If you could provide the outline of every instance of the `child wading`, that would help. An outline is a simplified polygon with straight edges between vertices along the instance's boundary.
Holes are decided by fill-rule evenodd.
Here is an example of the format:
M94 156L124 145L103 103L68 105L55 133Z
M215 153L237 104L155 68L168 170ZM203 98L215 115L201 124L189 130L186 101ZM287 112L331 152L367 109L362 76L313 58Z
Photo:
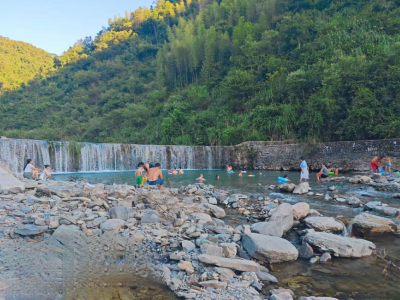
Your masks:
M138 168L135 173L136 179L136 188L138 188L142 186L143 180L143 170L144 164L145 163L141 162L138 164Z

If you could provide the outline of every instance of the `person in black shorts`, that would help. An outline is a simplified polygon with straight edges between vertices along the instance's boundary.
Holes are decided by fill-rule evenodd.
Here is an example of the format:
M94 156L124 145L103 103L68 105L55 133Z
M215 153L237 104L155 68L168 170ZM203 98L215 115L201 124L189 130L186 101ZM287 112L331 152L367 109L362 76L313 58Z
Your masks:
M317 180L320 181L322 177L323 178L328 178L329 176L329 171L325 164L322 164L322 168L321 168L320 172L317 173Z

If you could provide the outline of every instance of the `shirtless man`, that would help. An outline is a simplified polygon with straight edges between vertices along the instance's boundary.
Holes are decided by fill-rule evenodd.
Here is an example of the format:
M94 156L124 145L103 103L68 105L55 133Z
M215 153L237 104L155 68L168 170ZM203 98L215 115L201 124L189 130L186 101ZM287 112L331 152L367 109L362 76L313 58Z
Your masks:
M148 181L149 185L155 185L159 184L160 186L160 194L162 191L164 182L162 172L160 168L160 164L158 163L156 163L154 167L149 169L148 176Z
M384 157L380 156L377 156L373 158L370 164L374 173L379 173L379 167L382 163L382 158Z
M175 167L172 173L174 175L178 175L178 171L177 171L176 167Z
M184 170L183 172L182 167L179 167L179 175L183 175L184 174Z

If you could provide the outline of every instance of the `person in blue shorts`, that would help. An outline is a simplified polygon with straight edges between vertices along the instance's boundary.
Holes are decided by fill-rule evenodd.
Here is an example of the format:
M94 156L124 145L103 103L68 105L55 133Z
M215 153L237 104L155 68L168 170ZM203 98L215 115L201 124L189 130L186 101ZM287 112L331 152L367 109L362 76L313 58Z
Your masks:
M160 185L160 193L161 193L163 188L164 182L162 173L161 169L161 165L158 163L157 162L153 168L150 168L148 176L148 184L151 185Z

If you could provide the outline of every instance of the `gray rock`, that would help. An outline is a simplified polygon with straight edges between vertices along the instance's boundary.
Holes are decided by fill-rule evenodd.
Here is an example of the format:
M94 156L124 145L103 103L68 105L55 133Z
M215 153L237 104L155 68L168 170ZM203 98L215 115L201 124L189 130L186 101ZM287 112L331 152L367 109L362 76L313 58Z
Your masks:
M36 196L46 196L55 195L62 198L74 197L78 197L83 196L83 190L78 188L69 187L61 186L39 186L36 191Z
M309 192L310 188L308 182L301 182L301 183L297 185L295 189L293 190L293 194L305 194Z
M275 221L277 225L281 227L283 232L284 233L288 231L293 225L293 215L292 206L288 203L283 203L273 210L269 221Z
M396 233L398 228L397 224L391 220L383 217L377 216L367 213L363 213L356 216L352 228L352 234L364 237L372 235L379 235L387 233Z
M334 218L330 217L307 217L305 220L307 227L317 229L315 230L324 231L340 231L344 229L344 227L343 223L337 222Z
M298 250L299 252L299 258L308 259L312 258L314 256L314 252L311 246L307 243L303 242L301 246L300 246Z
M125 221L120 219L109 219L103 223L100 224L100 228L103 232L108 231L113 231L114 233L118 233L119 229L125 224Z
M72 225L62 225L56 229L51 237L51 238L55 240L70 250L75 251L83 249L87 246L87 238L84 232L81 231L78 226Z
M211 216L205 213L192 213L191 215L190 213L190 218L194 220L204 222L204 223L209 221L213 221L212 220Z
M324 200L327 201L331 201L332 199L333 198L329 195L327 193L324 197Z
M18 194L23 192L24 190L20 187L13 187L11 188L7 191L11 194Z
M336 187L335 186L332 186L328 187L328 190L331 191L335 191L336 189Z
M314 209L310 209L310 211L308 215L310 217L319 217L321 215L318 211Z
M282 226L279 226L275 221L271 221L269 222L263 222L255 223L251 225L251 230L256 233L259 233L265 235L271 236L282 237L283 235L283 230Z
M278 294L273 294L270 298L270 300L293 300L293 298L289 292L286 292Z
M20 235L28 236L29 235L37 235L43 233L48 230L48 226L39 226L31 224L27 224L25 225L21 225L16 228L14 232Z
M296 187L296 185L292 183L285 183L278 186L278 187L281 192L292 193Z
M211 280L207 281L201 282L199 284L204 287L210 287L216 289L225 289L227 287L227 283L226 282L222 282L217 280Z
M195 244L193 242L185 240L184 239L181 243L182 249L186 252L190 252L194 250L195 248Z
M202 244L200 247L201 253L207 255L215 256L220 257L222 257L223 253L223 251L222 247L219 247L215 245L209 244Z
M224 218L226 214L224 209L221 208L215 205L209 204L205 204L205 205L211 212L216 218Z
M375 174L372 176L372 180L377 183L387 183L388 181L386 177L381 175L382 174Z
M261 260L265 260L270 263L276 263L296 260L298 256L298 252L296 248L288 241L284 239L278 237L262 235L260 234L251 233L243 235L242 242L243 246L250 255L254 258Z
M371 210L376 207L379 206L383 205L382 204L382 202L378 201L372 201L370 202L369 202L365 204L365 208Z
M384 206L376 206L372 208L372 211L376 212L382 215L389 216L397 218L400 216L400 209L392 207Z
M158 213L156 211L152 210L146 210L142 215L141 220L141 224L157 223L158 221Z
M119 206L111 208L110 213L111 218L113 219L117 219L128 220L131 216L132 218L133 211L132 207L126 206Z
M217 199L213 197L209 197L211 198L208 198L208 202L213 205L217 205L218 203Z
M59 221L59 217L55 216L52 216L46 219L47 226L48 224L49 229L55 229L59 227L60 225Z
M204 255L203 254L198 256L199 261L205 264L214 265L221 267L228 268L233 270L242 271L257 272L260 270L260 266L254 262L252 261L239 259L229 258L218 257L214 256Z
M304 202L300 202L293 205L292 206L293 216L294 220L299 220L304 218L308 215L310 211L310 207L308 203Z
M87 223L87 228L93 228L98 226L104 222L105 222L109 219L106 217L99 217L94 219L93 220L93 221Z
M270 282L274 283L278 283L278 281L276 277L272 275L267 272L260 271L256 273L258 278L262 281Z
M325 263L326 263L333 258L331 256L328 252L325 252L320 258L320 262Z
M313 258L310 258L309 262L311 263L309 264L314 264L318 262L319 262L319 257L312 257Z
M32 212L32 208L28 206L29 207L23 207L22 206L21 211L26 214Z
M353 197L349 197L347 200L347 204L351 205L355 207L358 207L362 202L361 200L356 197L352 196Z
M313 296L307 297L303 296L297 299L300 300L338 300L338 298L326 297L317 297Z
M338 257L346 257L357 258L361 257L370 256L372 252L376 247L373 243L366 240L339 236L334 234L322 232L310 232L304 237L303 241L308 243L314 247L318 248L322 252L328 252L333 254Z

